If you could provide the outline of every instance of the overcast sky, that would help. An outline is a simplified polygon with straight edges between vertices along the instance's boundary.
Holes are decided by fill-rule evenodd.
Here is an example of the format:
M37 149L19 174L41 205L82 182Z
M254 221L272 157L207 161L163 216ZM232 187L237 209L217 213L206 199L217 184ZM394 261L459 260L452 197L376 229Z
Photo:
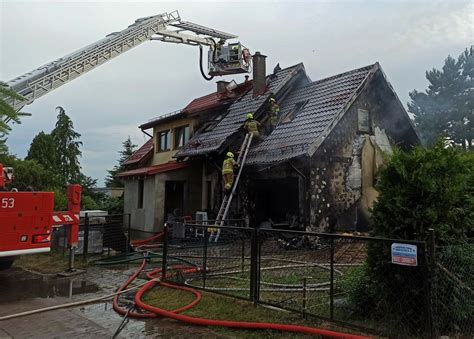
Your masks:
M278 62L283 68L303 61L310 78L315 80L379 61L403 103L408 102L408 92L415 88L421 90L426 88L425 71L433 67L439 68L448 54L456 57L474 41L474 1L297 1L277 2L257 1L231 2L222 0L214 2L151 2L33 1L25 2L0 0L0 80L7 81L55 59L63 56L100 39L109 33L126 28L138 18L179 9L182 19L238 35L240 40L253 52L260 51L267 56L267 70L271 71ZM21 157L25 156L33 137L42 130L48 132L54 127L56 117L55 106L62 105L73 120L77 131L82 134L83 148L82 167L86 174L102 181L107 172L116 162L122 141L129 136L139 146L147 139L136 126L156 116L184 107L193 98L209 93L215 89L215 82L207 82L201 77L198 67L198 48L151 41L139 46L43 97L23 109L33 115L14 128L8 141L11 152ZM243 81L243 75L226 78Z

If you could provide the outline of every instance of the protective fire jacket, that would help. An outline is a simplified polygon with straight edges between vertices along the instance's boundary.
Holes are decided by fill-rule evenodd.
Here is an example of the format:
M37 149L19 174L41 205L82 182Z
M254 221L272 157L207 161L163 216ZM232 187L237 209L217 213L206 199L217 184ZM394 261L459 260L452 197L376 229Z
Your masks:
M237 164L237 162L232 158L228 158L224 160L222 168L222 174L228 174L233 173L234 168Z

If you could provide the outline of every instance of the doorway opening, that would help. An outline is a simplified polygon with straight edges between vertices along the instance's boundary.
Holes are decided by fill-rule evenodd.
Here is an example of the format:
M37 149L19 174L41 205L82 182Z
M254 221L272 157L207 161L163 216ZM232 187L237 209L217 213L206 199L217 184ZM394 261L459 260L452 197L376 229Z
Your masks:
M255 205L255 218L258 226L259 224L270 219L277 225L276 228L289 228L295 217L297 218L299 214L299 199L298 178L291 178L278 179L260 180L255 181L255 195L254 199Z
M174 218L183 216L185 208L185 181L165 181L165 212L166 220L173 220Z

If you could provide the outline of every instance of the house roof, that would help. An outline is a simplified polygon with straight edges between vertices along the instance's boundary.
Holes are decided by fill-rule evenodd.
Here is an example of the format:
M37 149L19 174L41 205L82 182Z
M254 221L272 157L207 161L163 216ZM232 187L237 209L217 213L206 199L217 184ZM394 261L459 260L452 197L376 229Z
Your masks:
M251 80L237 85L234 89L225 91L221 93L215 92L193 99L185 108L156 117L139 126L141 130L152 128L161 123L186 117L188 114L192 114L216 108L230 104L244 94L251 86Z
M303 155L312 155L334 126L336 121L343 115L357 95L368 77L378 69L378 64L374 64L313 82L291 92L280 105L280 116L283 117L295 109L295 105L304 101L308 100L296 117L287 123L280 122L272 133L259 144L252 148L247 159L247 164L261 164L279 162Z
M130 165L142 162L143 161L153 154L154 144L153 139L151 138L143 145L128 158L124 161L123 165Z
M279 92L297 72L304 71L304 67L301 63L296 65L279 71L274 75L267 77L267 90L261 95L254 97L252 91L248 91L238 100L233 103L229 108L227 114L212 130L195 135L175 156L179 158L190 156L196 156L219 150L223 146L227 139L237 133L245 121L245 114L249 112L256 112L268 99L272 93L275 94Z
M144 130L152 128L157 125L165 122L174 120L185 117L185 112L181 109L168 113L167 113L151 119L147 122L139 126L140 129Z
M154 175L160 173L176 170L188 167L192 164L188 162L176 162L172 161L174 162L169 162L165 164L146 167L144 167L132 170L119 173L115 177L119 178Z
M199 112L219 107L231 103L244 94L251 86L252 81L248 81L238 85L231 91L225 91L221 93L215 92L209 94L195 99L190 102L182 111L190 114Z

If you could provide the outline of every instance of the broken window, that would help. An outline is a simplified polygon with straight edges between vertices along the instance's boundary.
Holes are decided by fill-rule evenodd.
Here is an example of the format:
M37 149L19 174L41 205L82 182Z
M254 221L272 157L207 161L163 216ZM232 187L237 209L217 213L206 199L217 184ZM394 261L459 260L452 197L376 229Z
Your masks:
M293 108L281 117L281 123L288 123L290 122L297 117L297 116L304 108L309 101L309 99L303 101L297 102Z
M190 136L190 127L191 126L187 125L186 126L182 126L175 129L174 134L174 143L175 149L183 147L189 140Z
M158 132L157 142L158 140L157 151L160 152L166 151L170 150L171 142L171 134L169 130L165 130L167 131Z

